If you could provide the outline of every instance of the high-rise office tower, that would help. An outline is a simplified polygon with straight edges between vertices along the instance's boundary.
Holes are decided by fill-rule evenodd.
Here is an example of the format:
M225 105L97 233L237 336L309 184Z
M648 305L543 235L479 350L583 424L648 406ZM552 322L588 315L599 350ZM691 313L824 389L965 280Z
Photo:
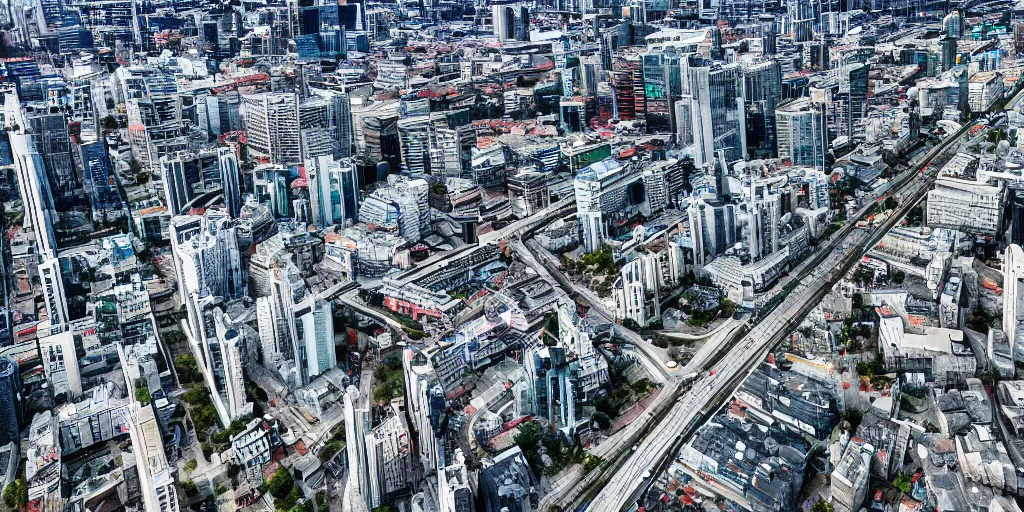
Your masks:
M301 160L301 147L299 135L299 109L296 95L292 93L265 93L244 96L246 134L250 151L257 156L267 157L271 163L286 165L297 165Z
M88 197L93 217L102 217L102 210L120 208L121 201L115 185L104 140L100 140L84 142L78 146L83 167L83 185L85 192Z
M251 413L252 405L246 400L242 368L245 346L244 330L234 324L220 306L224 299L242 297L245 292L245 284L233 221L224 212L208 211L202 216L188 215L172 217L171 229L172 252L181 295L187 314L188 336L193 353L213 398L213 403L222 423L227 424L239 417Z
M185 167L186 161L181 157L173 157L169 158L165 157L161 162L164 182L165 203L172 216L182 214L185 207L192 198L191 185L188 179Z
M297 333L301 340L299 369L303 385L307 384L311 379L332 368L337 364L334 337L333 310L331 302L311 297L296 308L295 316L297 323Z
M727 161L734 161L742 158L747 154L746 137L745 100L743 96L742 68L737 64L723 64L692 58L689 67L690 90L692 95L691 112L693 128L695 165L699 167L711 164L719 150L723 150Z
M714 60L720 60L724 58L723 46L723 39L721 29L716 23L708 29L710 42L711 46L710 51L710 57Z
M965 20L963 13L959 10L955 10L947 14L943 19L943 29L946 33L946 37L951 37L955 39L963 38L965 30L964 26Z
M231 218L237 218L241 207L241 202L240 171L238 159L235 153L229 148L218 148L217 158L220 175L220 179L224 197L224 203Z
M746 116L747 148L755 154L759 153L769 156L775 156L777 140L775 122L775 107L781 99L781 66L775 59L765 59L758 62L743 66L743 88L744 104L746 108Z
M65 207L75 199L75 191L77 184L71 150L67 119L63 111L57 106L44 106L40 108L30 108L25 112L37 151L43 158L46 168L52 194L56 204Z
M1004 252L1003 265L1003 273L1004 299L1003 304L1002 327L1011 348L1012 358L1016 361L1024 361L1024 251L1017 243L1008 246Z
M358 220L358 205L359 193L357 170L353 162L348 159L336 161L326 156L306 160L306 167L313 224L324 226L343 223L347 220Z
M530 17L528 7L517 0L508 1L504 0L491 4L494 35L498 37L499 41L529 41L530 33Z
M642 59L645 93L647 109L647 129L653 133L668 133L674 130L674 113L672 107L673 103L681 98L683 91L681 78L680 57L673 49L667 49L662 51L650 52L643 55Z
M860 134L864 132L864 118L866 114L868 101L869 73L870 65L866 63L849 65L841 74L841 82L845 75L845 84L848 88L849 93L847 107L847 121L849 125L848 134Z
M793 165L810 166L822 171L826 170L828 145L825 112L821 106L813 103L810 98L805 97L794 100L790 100L778 106L776 110L776 123L778 138L778 157L783 160L789 160Z
M160 161L163 172L164 189L166 204L172 215L181 214L193 200L208 192L216 191L222 187L222 171L220 166L219 155L217 151L205 150L198 152L177 152L163 156Z
M952 69L957 63L957 38L948 35L941 40L941 69L943 72Z
M331 96L331 123L334 128L335 138L338 145L336 155L341 158L351 157L354 143L351 107L351 99L347 93L337 93Z

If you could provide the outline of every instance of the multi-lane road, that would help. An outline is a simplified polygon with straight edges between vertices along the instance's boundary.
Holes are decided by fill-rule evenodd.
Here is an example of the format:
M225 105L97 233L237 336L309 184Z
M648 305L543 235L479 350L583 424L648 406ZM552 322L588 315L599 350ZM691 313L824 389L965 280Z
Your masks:
M622 457L594 472L599 475L588 479L592 490L584 489L566 493L563 498L551 501L552 506L561 510L576 510L582 505L589 504L587 510L617 512L635 501L654 475L680 447L684 441L705 418L722 404L752 369L781 338L791 331L820 298L853 266L868 249L924 196L934 179L937 170L930 163L960 147L959 143L967 132L966 127L938 145L924 158L920 175L916 169L900 176L892 194L903 198L902 203L886 220L869 231L854 230L855 223L869 212L870 204L858 210L846 227L841 230L810 259L812 263L804 266L797 285L789 294L786 301L766 316L725 355L716 367L713 375L709 374L697 381L685 394L679 382L670 391L677 394L678 400L658 423L639 443L628 457Z

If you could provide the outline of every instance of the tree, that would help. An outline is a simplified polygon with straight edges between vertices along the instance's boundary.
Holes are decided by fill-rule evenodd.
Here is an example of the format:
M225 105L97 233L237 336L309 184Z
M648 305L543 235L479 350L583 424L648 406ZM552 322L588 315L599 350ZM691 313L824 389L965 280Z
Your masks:
M272 496L278 499L285 499L292 491L294 487L294 481L292 476L286 468L279 468L271 478L268 484L268 490Z
M129 165L130 171L133 176L138 176L141 171L142 173L142 167L140 162L136 158L132 157L129 161Z
M108 132L117 130L118 124L116 120L113 115L106 115L101 121L101 129Z
M187 337L180 331L174 330L165 333L161 333L161 337L165 344L172 345L183 344L187 342ZM189 354L184 354L175 358L176 365L179 360L185 361L186 357L194 365L196 360Z
M199 370L194 357L190 354L182 354L174 359L174 365L179 378L182 384L202 382L202 375Z
M24 479L20 477L7 485L3 491L3 501L9 508L18 509L25 507L28 501L27 492L27 483Z
M136 398L140 403L144 404L148 404L151 400L151 396L149 391L148 386L145 380L140 378L136 380L135 384L136 390Z
M197 496L199 492L197 485L191 480L186 480L181 483L181 487L187 497L191 498Z
M899 285L903 283L905 279L906 275L903 271L899 270L894 270L892 274L892 282L897 285Z
M611 418L606 414L602 412L598 411L592 415L592 421L597 424L598 428L603 430L609 428L612 423Z
M596 410L604 413L609 416L616 416L618 411L614 403L609 397L605 396L598 396L594 401L594 405Z
M860 293L855 293L852 298L851 305L852 309L856 311L863 307L863 298Z
M184 467L184 471L188 473L190 473L194 471L197 467L197 462L195 459L191 459L185 463Z
M514 436L514 441L520 448L523 452L532 451L536 451L540 445L543 438L543 431L541 426L535 422L530 422L519 425L519 433Z
M647 378L642 378L630 384L631 389L636 393L640 395L648 393L652 390L652 386L651 381Z
M850 408L846 413L845 418L851 425L851 430L855 431L863 419L863 413L859 410Z
M811 512L834 512L834 508L832 504L822 499L818 499L820 500L812 507Z

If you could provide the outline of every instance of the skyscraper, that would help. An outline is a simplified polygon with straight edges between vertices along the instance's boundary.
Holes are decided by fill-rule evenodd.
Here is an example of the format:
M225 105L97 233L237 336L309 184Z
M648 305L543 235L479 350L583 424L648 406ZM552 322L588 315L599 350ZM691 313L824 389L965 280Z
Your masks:
M642 59L645 95L647 103L647 129L653 133L667 133L673 130L674 126L672 103L680 99L683 91L681 80L680 57L672 48L661 51L651 52L643 55Z
M67 118L61 109L55 106L45 106L37 108L28 108L26 115L37 151L43 158L46 168L51 190L55 203L64 205L73 200L77 184L71 152L70 140L68 130Z
M782 103L776 110L776 122L778 138L778 157L783 160L789 160L793 165L812 166L819 170L825 170L827 162L827 152L828 146L825 113L821 107L812 103L810 98L804 97Z
M332 117L331 122L335 132L335 138L338 145L337 156L341 158L346 158L352 155L352 150L354 143L352 118L351 109L351 100L347 93L335 93L331 98L331 111Z
M101 139L96 141L84 142L78 146L83 167L83 186L89 201L94 219L105 209L120 208L121 202L112 175L105 142Z
M237 218L241 207L240 171L237 155L229 148L218 148L218 165L220 172L220 179L224 197L224 202L231 218Z
M356 165L349 159L337 161L325 156L306 160L306 170L309 183L309 192L313 223L320 226L345 223L345 220L358 220L359 186Z
M762 54L768 56L776 55L777 47L777 30L775 24L775 16L768 14L764 14L759 17L759 21L761 25L762 49Z
M691 108L694 142L694 155L695 165L699 167L711 164L719 150L723 150L727 161L735 161L746 155L745 100L743 96L742 69L738 64L722 64L691 57L689 69L690 90L692 95Z
M781 91L782 85L780 64L775 59L765 59L743 67L743 93L745 101L747 121L747 145L750 152L758 153L758 148L767 156L775 156L777 141L775 110L776 106L781 99Z
M222 422L226 424L245 414L251 413L251 404L247 402L242 374L242 362L244 358L245 334L224 312L220 305L225 298L234 298L244 295L245 287L233 221L224 212L208 211L203 216L185 215L173 217L171 228L172 253L183 303L187 313L188 336L193 353L213 398L213 403Z
M10 132L9 136L17 180L25 214L23 227L32 229L39 254L44 257L56 257L57 243L53 227L57 220L57 216L44 161L32 141L32 136L22 133Z
M272 163L286 165L298 165L301 161L301 146L299 136L299 113L297 97L294 93L262 93L264 94L242 96L245 109L245 124L249 150L257 156L265 157Z

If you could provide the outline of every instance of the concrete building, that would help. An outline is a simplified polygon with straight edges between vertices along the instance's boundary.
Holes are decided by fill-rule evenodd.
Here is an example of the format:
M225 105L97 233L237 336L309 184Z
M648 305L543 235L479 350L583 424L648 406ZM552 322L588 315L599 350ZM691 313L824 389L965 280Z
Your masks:
M1015 361L1024 361L1024 250L1018 244L1010 244L1005 250L1003 260L1003 304L1002 329L1009 343L1012 356Z
M27 449L25 475L28 485L28 499L30 503L34 502L38 505L62 505L62 447L59 439L58 418L49 411L45 411L35 415L28 428L28 445Z
M54 225L58 219L53 196L51 191L43 158L35 148L30 135L11 131L9 135L15 171L25 214L23 223L25 228L33 233L38 254L43 258L52 258L56 256L57 242L54 230ZM12 100L12 95L8 94L5 99L9 104ZM17 104L17 96L13 95L13 101Z
M831 501L837 512L856 512L860 510L867 497L870 478L871 460L874 454L874 449L872 445L857 438L849 440L831 475Z
M60 331L66 323L70 320L59 259L54 257L46 260L39 264L38 268L42 294L50 323L51 330Z
M320 156L306 160L306 173L309 184L309 194L313 225L324 226L342 224L349 220L358 220L359 200L359 182L355 163L348 159L338 161L326 156Z
M796 165L813 167L818 170L826 170L828 144L825 113L821 107L813 103L808 96L778 104L775 113L778 158Z
M397 499L411 494L413 487L412 445L408 430L402 417L396 408L387 418L365 436L367 464L367 471L370 477L367 492L368 504L374 508L384 503L393 502Z
M292 93L265 93L257 95L244 95L242 99L249 151L256 155L266 157L272 164L295 165L301 163L301 147L299 125L299 106L297 96Z
M173 473L173 468L167 459L159 426L153 407L145 406L133 403L130 412L132 420L129 424L129 431L135 456L144 507L146 511L161 512L176 512L180 510Z
M935 188L928 192L925 213L925 222L928 226L952 229L974 234L984 234L995 235L1001 228L1004 187L1000 184L993 185L977 181L948 176L943 176L936 179Z
M255 485L263 484L263 469L273 460L274 450L282 444L278 433L277 420L268 415L263 418L255 418L248 423L243 431L231 439L228 457L236 464L242 467L241 472L249 483Z
M480 493L486 512L528 512L532 510L530 496L534 493L533 486L530 482L530 467L526 462L526 458L518 446L514 446L495 457L492 464L483 468L480 472Z
M52 387L54 396L64 396L69 399L75 399L83 393L82 382L73 331L69 329L39 339L40 354L42 358L44 374ZM57 332L51 329L51 333Z
M129 399L116 396L114 383L106 383L89 389L81 401L66 403L58 409L58 421L61 444L64 453L69 455L90 447L128 434L131 419L129 411L131 403Z
M307 288L296 267L287 263L272 270L268 286L269 296L257 297L256 301L262 361L264 365L278 373L283 380L293 387L301 387L309 384L312 379L337 365L334 338L333 305Z
M720 150L724 152L727 161L735 161L747 154L745 107L742 68L738 63L724 64L703 60L694 60L687 65L688 75L683 77L689 87L684 89L683 103L689 99L694 149L694 164L699 168L711 165Z
M983 71L975 74L968 79L968 102L972 112L985 112L989 110L995 102L1002 98L1005 88L1002 73L995 71Z

